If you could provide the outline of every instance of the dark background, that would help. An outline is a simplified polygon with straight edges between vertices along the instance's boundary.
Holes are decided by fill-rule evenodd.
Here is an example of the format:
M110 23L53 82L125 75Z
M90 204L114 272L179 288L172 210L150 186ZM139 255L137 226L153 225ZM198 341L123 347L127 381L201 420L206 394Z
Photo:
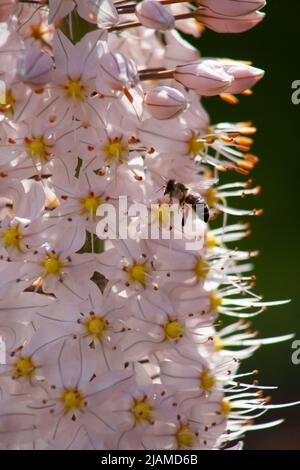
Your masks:
M254 199L250 196L244 203L249 207L263 207L265 211L264 217L252 218L252 236L242 245L251 248L258 248L262 254L255 260L257 283L256 292L264 294L266 300L283 299L291 298L292 302L287 305L271 308L252 322L264 337L294 332L300 341L300 330L299 237L299 211L298 206L300 186L300 174L297 170L300 153L300 105L296 106L291 103L291 83L300 78L300 0L269 0L265 10L267 14L265 19L259 26L248 32L236 35L219 34L206 31L201 39L196 41L204 57L229 57L233 59L251 60L255 66L262 68L267 72L265 78L254 90L254 94L249 97L242 97L239 105L234 106L227 104L216 98L205 100L204 105L210 113L212 122L227 121L237 122L251 120L258 127L253 154L259 155L260 163L250 175L256 183L262 185L262 193ZM272 402L277 403L300 400L300 367L291 363L292 340L282 344L265 346L242 365L244 370L260 369L259 379L261 384L279 386L278 390L272 391ZM245 443L245 449L300 449L300 406L268 413L268 419L286 418L285 422L279 427L269 430L248 433ZM221 174L223 182L230 177Z

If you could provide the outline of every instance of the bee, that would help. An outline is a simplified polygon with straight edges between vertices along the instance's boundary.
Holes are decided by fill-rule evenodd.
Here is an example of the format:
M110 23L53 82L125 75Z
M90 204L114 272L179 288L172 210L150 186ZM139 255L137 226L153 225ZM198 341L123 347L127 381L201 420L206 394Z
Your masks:
M169 195L171 199L176 198L179 202L180 206L184 207L185 204L191 205L192 208L203 221L207 223L209 219L209 209L201 194L192 191L186 186L182 183L178 182L173 179L167 181L165 188L164 195ZM183 228L185 224L185 216L183 212L182 223ZM201 210L198 209L201 208Z

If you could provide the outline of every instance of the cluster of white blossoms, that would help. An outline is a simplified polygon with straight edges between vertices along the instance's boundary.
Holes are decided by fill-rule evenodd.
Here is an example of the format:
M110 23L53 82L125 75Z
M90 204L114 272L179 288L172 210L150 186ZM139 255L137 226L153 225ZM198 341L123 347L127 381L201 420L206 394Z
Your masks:
M0 78L5 87L0 106L0 335L2 339L0 374L0 447L4 449L204 449L241 448L240 440L247 431L276 425L279 420L261 424L252 422L272 408L262 386L250 374L238 374L240 360L249 357L260 345L285 340L292 336L260 340L247 321L271 305L252 292L255 280L250 259L258 253L238 250L234 243L250 234L248 226L239 217L260 215L260 210L240 210L229 205L228 198L258 193L246 176L258 159L250 152L254 130L250 122L212 124L199 98L216 95L234 104L237 94L248 94L264 72L242 61L206 58L180 35L180 31L198 37L206 27L220 33L238 33L249 29L262 20L264 0L197 0L191 4L178 0L116 0L63 0L35 1L0 0ZM138 214L129 216L141 223L140 236L101 240L95 235L101 207L108 203L117 208L120 195L145 207L156 206L151 222L162 231L159 240L144 236L148 228ZM211 216L207 224L197 218L197 249L186 249L186 242L193 240L183 222L181 238L162 236L173 232L169 216L170 194L164 194L168 180L182 183L187 190L194 190L205 199ZM222 185L218 175L230 170L245 181ZM229 225L226 220L233 215L239 218ZM181 203L182 215L187 210Z

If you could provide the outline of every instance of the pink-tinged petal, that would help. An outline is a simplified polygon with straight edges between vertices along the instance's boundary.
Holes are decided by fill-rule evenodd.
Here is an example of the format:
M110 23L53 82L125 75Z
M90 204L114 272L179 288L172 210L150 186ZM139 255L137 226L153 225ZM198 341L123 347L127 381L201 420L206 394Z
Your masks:
M17 69L17 75L20 80L31 85L43 85L51 81L52 75L53 65L53 61L50 55L42 51L34 46L31 46L26 49L21 57L18 62Z
M62 258L66 258L67 256L72 255L79 250L83 246L85 242L86 236L85 230L79 225L69 226L64 230L64 236L59 238L57 242L55 247L56 251L60 254Z
M146 95L145 100L145 104L146 108L149 112L155 119L162 120L171 119L176 117L186 109L187 105L187 101L185 96L177 89L165 86L159 86L151 89Z
M9 318L13 321L26 321L26 322L31 320L36 310L40 311L51 303L52 299L48 296L30 292L21 293L16 296L12 296L6 295L5 298L0 300L0 318Z
M221 15L233 17L242 16L247 15L263 8L266 4L266 0L199 0L200 5L206 7L214 13Z
M1 316L0 331L0 337L5 344L5 349L8 353L15 348L17 348L22 344L29 341L33 335L34 331L33 327L23 320L21 311L18 320L18 322L14 322L8 314L4 317ZM0 358L1 356L1 350L0 352ZM0 359L0 363L2 362Z
M191 364L180 364L169 361L163 361L160 365L160 369L162 384L186 390L200 389L200 369Z
M69 71L70 76L78 77L82 77L86 80L96 76L96 69L102 55L106 52L107 32L104 30L96 30L85 35L78 44L77 43L72 52L72 57L70 62Z
M96 370L96 378L92 380L89 384L86 389L86 397L89 403L89 408L92 409L93 405L101 404L112 396L112 394L121 391L126 391L130 385L133 381L135 376L135 372L131 370L126 371L120 371L114 370L113 372L105 373Z
M205 60L201 62L195 62L190 64L178 65L175 70L174 74L174 78L183 85L188 88L203 96L214 96L226 91L233 81L233 77L224 70L217 61L211 60Z
M49 0L49 24L53 23L54 21L62 18L69 14L73 9L75 5L74 1L72 0Z
M265 72L263 70L241 63L226 61L220 61L226 72L235 78L231 85L227 88L226 92L234 94L242 92L253 87L257 82L263 78Z
M18 4L18 0L4 0L6 1L2 1L0 7L0 22L6 22L12 14L16 8Z
M21 192L16 193L17 197L14 200L14 211L17 217L30 220L34 220L41 216L44 210L45 204L45 192L43 187L41 183L36 182L33 180L23 180L21 184Z
M19 398L13 398L5 400L1 400L0 423L0 444L5 444L10 446L19 445L23 443L27 443L35 439L36 433L35 429L37 420L34 412L26 408L25 401L21 402Z
M168 31L165 36L167 43L165 51L165 66L168 68L173 68L179 64L183 64L199 60L200 56L200 52L193 46L187 41L182 38L178 32L175 30L173 31Z
M114 5L112 0L79 0L77 6L77 10L80 16L88 21L92 23L97 23L98 27L101 28L112 26L119 21L119 16L117 11Z
M73 51L75 47L67 37L58 29L54 35L53 44L54 57L56 69L56 72L62 79L72 75L70 75L70 60Z
M254 12L244 16L224 18L224 16L216 14L212 12L208 9L203 9L205 10L201 10L200 16L201 20L207 27L216 32L221 33L230 33L228 34L245 32L254 27L261 22L265 18L265 14L261 12Z
M173 15L162 5L158 1L154 0L144 0L138 4L135 11L138 19L143 26L160 31L165 31L174 28L175 24L175 20Z

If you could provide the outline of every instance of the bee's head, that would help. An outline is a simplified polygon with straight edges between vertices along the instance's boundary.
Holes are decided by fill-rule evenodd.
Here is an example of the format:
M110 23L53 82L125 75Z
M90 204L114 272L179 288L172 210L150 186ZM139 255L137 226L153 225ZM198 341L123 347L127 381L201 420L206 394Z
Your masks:
M175 185L175 180L171 179L169 180L168 180L166 185L165 188L164 195L172 193L174 189Z

